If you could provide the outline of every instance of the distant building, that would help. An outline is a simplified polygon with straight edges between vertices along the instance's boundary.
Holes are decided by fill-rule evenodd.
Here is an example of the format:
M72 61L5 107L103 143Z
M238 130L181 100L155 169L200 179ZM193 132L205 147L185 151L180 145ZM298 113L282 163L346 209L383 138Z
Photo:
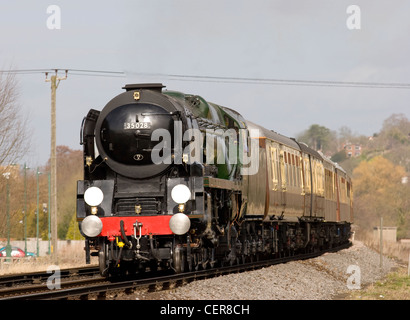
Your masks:
M383 227L383 229L382 236L384 241L389 242L396 242L397 240L397 227ZM374 227L373 230L373 239L379 241L380 239L380 227Z
M357 144L350 143L346 143L342 145L344 150L345 150L347 158L348 157L356 157L361 155L362 149L361 145Z

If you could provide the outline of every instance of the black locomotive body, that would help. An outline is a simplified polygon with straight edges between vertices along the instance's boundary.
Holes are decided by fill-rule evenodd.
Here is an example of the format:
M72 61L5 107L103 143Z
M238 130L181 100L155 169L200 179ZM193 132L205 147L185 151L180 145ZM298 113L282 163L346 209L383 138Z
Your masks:
M125 85L126 91L112 99L101 111L90 110L81 127L81 143L84 149L84 179L77 183L77 217L81 231L86 239L86 260L90 262L90 255L98 255L101 274L105 276L119 272L136 272L147 269L171 268L179 272L229 263L230 264L335 246L348 241L353 217L351 180L343 170L317 152L296 141L246 121L241 115L233 110L208 102L199 96L164 90L161 84Z

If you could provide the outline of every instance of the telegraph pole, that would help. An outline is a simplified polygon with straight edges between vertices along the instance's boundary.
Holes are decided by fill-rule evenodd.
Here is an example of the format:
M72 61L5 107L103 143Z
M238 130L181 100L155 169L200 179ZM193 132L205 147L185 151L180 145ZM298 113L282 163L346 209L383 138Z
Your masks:
M36 196L37 194L37 198L36 221L36 252L38 258L40 256L39 251L39 214L40 216L39 207L39 175L41 174L38 167L37 166L36 177L36 181L37 191Z
M65 76L60 78L58 75L58 69L55 70L55 75L52 75L50 79L48 79L48 73L46 73L46 82L51 82L51 146L50 159L51 175L50 179L51 191L51 207L48 209L51 210L51 218L52 240L52 256L54 263L57 263L58 258L57 253L57 245L58 241L57 234L57 170L56 147L56 91L61 80L67 79L68 70L65 70Z
M10 189L9 184L10 172L5 172L7 173L3 173L3 175L6 179L6 205L7 225L7 240L6 251L6 255L9 259L11 257L11 253L12 249L10 242L10 200L9 202L10 194ZM10 261L8 258L7 261Z
M29 169L26 165L26 163L24 163L24 233L25 248L24 250L26 255L27 253L27 220L26 222L27 206L27 169Z
M51 174L49 171L48 176L48 216L48 255L52 256L51 255L51 214L50 216L51 208L50 210L51 205L50 200L51 202Z
M380 270L382 273L383 263L383 218L381 215L380 220Z

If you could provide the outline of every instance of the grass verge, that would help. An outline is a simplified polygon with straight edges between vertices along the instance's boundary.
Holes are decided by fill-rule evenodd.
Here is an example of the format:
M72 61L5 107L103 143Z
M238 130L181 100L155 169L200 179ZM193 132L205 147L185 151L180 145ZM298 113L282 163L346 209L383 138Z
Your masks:
M387 277L372 284L360 290L355 290L350 292L346 299L351 300L410 300L410 278L407 274L407 267L402 267L397 270L387 275Z

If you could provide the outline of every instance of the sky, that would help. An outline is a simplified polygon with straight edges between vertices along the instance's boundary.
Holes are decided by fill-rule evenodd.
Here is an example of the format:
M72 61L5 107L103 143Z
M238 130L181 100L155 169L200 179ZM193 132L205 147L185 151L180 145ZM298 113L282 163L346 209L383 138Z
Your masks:
M243 0L147 0L89 1L28 0L10 1L0 0L0 70L65 69L123 72L120 74L80 74L70 71L66 80L60 82L57 92L57 145L65 145L75 150L80 148L80 127L83 118L91 108L101 110L110 99L123 92L125 83L163 82L167 89L200 95L207 100L237 110L246 119L293 138L313 124L318 124L336 131L346 125L353 133L371 136L382 128L383 121L393 114L402 113L410 118L410 89L373 86L366 87L348 86L333 86L332 83L393 83L410 84L410 18L410 2L406 0L389 1L385 0L313 0L309 1ZM51 98L50 83L45 81L45 73L17 74L20 108L29 118L28 128L31 138L31 147L25 158L20 161L32 166L44 165L50 157L50 108ZM59 23L54 19L56 11L46 11L52 5L59 7L60 29L49 28ZM346 11L352 3L360 9L360 20ZM232 79L270 79L265 81ZM361 29L351 29L352 23Z

